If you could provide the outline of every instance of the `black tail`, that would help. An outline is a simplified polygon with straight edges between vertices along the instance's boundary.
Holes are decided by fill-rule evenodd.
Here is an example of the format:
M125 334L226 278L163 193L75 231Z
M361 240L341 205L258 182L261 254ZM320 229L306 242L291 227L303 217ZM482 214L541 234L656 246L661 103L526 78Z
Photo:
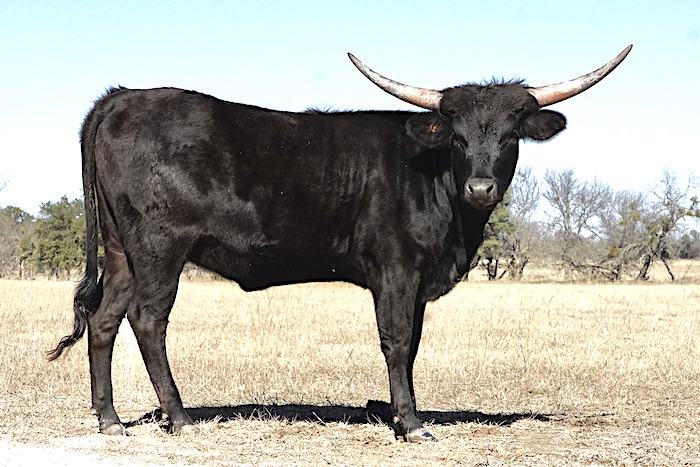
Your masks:
M81 132L81 142L84 202L86 226L86 269L82 279L76 288L74 298L74 323L72 333L62 338L56 347L47 353L48 360L52 361L58 358L64 350L71 346L81 339L86 329L88 316L96 311L102 299L102 282L98 280L98 227L96 197L95 144L97 128L103 117L100 111L100 101L104 99L106 95L95 103L95 105L84 121Z

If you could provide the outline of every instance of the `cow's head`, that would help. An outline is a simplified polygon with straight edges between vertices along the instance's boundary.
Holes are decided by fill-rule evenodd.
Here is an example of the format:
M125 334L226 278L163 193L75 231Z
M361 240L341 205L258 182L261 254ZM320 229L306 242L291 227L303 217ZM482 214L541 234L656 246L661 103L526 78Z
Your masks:
M451 148L456 179L465 201L475 209L490 210L502 199L515 171L518 153L518 141L523 138L538 141L546 141L565 129L566 119L561 113L541 109L587 90L608 75L627 55L631 49L631 44L611 61L597 70L573 80L543 87L529 88L518 82L458 86L440 91L408 86L389 79L371 70L351 54L350 58L361 72L383 90L405 101L431 111L427 113L414 115L407 123L407 133L427 147L447 146Z

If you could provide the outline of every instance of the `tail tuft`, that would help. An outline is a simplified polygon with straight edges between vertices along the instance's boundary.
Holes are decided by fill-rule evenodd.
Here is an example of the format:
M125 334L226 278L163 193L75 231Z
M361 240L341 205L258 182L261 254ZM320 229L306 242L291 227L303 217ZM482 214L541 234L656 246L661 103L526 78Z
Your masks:
M80 340L84 334L87 326L87 320L90 315L95 312L101 301L102 297L102 281L96 283L96 277L90 274L88 270L83 278L76 288L74 300L74 321L72 333L63 337L55 348L47 352L47 357L48 361L54 361L68 348Z

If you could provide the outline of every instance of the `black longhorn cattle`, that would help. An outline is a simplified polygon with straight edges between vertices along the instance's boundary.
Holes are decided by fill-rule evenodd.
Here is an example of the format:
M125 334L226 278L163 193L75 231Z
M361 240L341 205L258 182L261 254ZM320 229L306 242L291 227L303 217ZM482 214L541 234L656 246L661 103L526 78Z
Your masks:
M228 102L201 93L169 88L142 90L113 89L97 100L83 123L81 135L83 177L87 230L87 270L74 295L74 329L48 355L53 361L87 331L93 408L103 434L126 434L113 405L111 366L113 346L120 323L125 315L134 332L157 396L176 433L194 430L170 371L165 345L166 328L184 264L189 261L238 282L245 291L305 281L348 281L369 289L373 295L381 347L387 363L395 434L411 441L434 439L417 418L412 373L427 303L448 292L459 282L482 240L484 225L509 185L515 171L520 139L547 141L565 128L566 118L560 113L540 109L584 91L610 73L629 53L631 45L605 66L578 79L533 89L518 82L463 85L439 91L407 86L379 75L350 55L351 60L371 81L394 96L428 110L424 112L377 111L288 113ZM104 269L98 280L98 222L104 245Z

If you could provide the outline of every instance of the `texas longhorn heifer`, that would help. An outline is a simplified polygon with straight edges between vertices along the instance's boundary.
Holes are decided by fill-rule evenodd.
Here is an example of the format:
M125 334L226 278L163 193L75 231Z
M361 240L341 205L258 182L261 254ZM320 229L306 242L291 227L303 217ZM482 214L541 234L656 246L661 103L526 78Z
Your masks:
M448 292L462 279L483 237L484 225L514 177L520 139L547 141L565 128L566 118L560 113L541 109L578 94L600 81L628 55L631 45L600 69L571 81L532 89L519 82L463 85L439 91L406 86L375 73L350 54L351 61L371 81L385 91L428 112L373 111L288 113L222 101L204 94L172 88L141 90L113 89L97 100L83 123L81 135L83 178L87 231L86 271L74 297L74 329L48 354L51 361L81 338L87 328L93 409L103 434L126 434L113 405L111 366L113 346L121 320L128 317L159 400L175 432L194 430L172 376L165 349L166 328L183 266L189 261L238 282L244 290L309 281L348 281L369 289L373 295L382 352L387 362L395 435L411 441L434 439L417 418L412 375L426 304ZM98 280L98 222L104 245L104 269Z

